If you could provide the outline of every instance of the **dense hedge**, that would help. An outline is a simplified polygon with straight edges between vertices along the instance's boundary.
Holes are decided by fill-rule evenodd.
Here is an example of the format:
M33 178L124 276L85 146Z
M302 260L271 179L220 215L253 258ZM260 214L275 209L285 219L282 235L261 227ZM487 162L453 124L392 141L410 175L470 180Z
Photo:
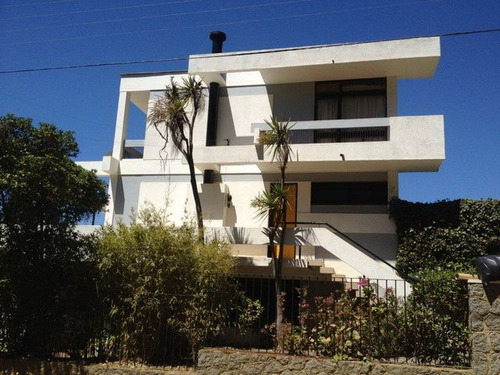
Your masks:
M397 261L397 267L403 278L425 269L436 269L456 271L473 271L473 258L488 253L498 252L498 238L500 238L500 200L467 200L441 201L434 203L414 203L396 199L391 201L390 208L390 216L396 223L399 242Z

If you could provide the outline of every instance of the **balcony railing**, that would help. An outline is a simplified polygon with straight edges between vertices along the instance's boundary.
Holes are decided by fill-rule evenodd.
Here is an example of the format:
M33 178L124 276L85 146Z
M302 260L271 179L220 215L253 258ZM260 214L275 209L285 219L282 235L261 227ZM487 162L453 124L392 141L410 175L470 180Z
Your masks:
M304 121L300 121L293 123L293 127L290 134L292 144L332 143L359 142L388 141L390 138L390 118L371 118L368 119L330 120ZM258 143L258 139L260 132L264 132L269 130L268 124L252 124L251 128L254 134L254 143Z
M322 143L358 142L383 141L388 141L388 127L358 127L356 128L340 128L318 129L313 129L291 130L290 135L292 145L293 144Z

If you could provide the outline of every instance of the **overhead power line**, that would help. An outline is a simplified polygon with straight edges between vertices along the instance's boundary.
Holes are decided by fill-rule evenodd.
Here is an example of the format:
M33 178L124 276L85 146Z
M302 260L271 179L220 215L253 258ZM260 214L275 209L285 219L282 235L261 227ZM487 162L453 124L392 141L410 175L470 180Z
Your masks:
M181 0L183 1L160 2L148 4L144 4L124 6L118 7L106 8L102 8L83 10L67 12L32 15L16 17L6 18L0 20L2 21L6 21L26 19L34 18L49 17L59 17L63 16L90 13L96 13L108 11L112 11L130 9L144 8L146 7L161 6L178 4L182 4L194 2L205 1L203 0Z
M292 19L309 17L324 16L334 14L347 13L351 12L389 8L393 7L410 6L423 3L441 1L439 0L420 0L418 1L406 2L394 4L388 4L359 7L348 9L344 9L329 11L324 11L312 13L303 13L283 16L262 18L249 20L222 22L218 22L207 24L192 24L175 27L149 29L112 33L89 35L41 40L42 39L15 43L9 45L35 44L64 41L73 41L87 39L91 39L113 36L133 35L151 33L156 33L165 31L184 30L209 27L230 26L263 22L268 22L278 20Z
M147 16L135 17L98 21L93 21L78 23L72 23L57 25L43 26L31 28L0 30L0 33L2 33L32 31L68 27L84 26L93 25L115 23L130 21L145 20L150 19L172 17L176 17L212 13L224 12L238 10L254 9L258 8L292 4L299 3L309 2L312 0L290 0L286 1L282 1L270 3L258 4L242 6L223 8L174 13L158 14ZM202 1L200 0L189 0L192 1ZM173 4L172 2L167 4Z
M87 68L91 68L109 66L128 65L148 63L173 62L176 61L185 61L189 60L189 57L174 57L172 58L128 61L122 62L108 62L89 64L87 64L46 67L20 69L0 71L0 74L7 74L31 72L45 71L62 70ZM491 29L481 29L447 33L404 38L404 39L430 37L446 37L461 36L475 34L482 34L500 32L500 28L495 28ZM367 42L359 42L355 43L341 43L344 45L352 44L369 43ZM290 50L295 50L298 48L290 48ZM313 48L311 47L303 47L306 48ZM287 50L286 49L279 49L281 50ZM245 52L241 53L245 55Z
M38 2L30 3L21 3L4 5L0 6L0 8L9 8L13 7L30 6L36 6L52 4L56 4L70 2L81 1L79 0L61 0L57 1Z
M174 58L155 59L147 60L140 60L120 62L107 62L90 64L58 66L21 69L2 71L0 71L0 74L22 73L31 72L61 70L89 68L112 66L127 65L149 63L169 62L178 61L183 61L188 60L188 57L178 57Z

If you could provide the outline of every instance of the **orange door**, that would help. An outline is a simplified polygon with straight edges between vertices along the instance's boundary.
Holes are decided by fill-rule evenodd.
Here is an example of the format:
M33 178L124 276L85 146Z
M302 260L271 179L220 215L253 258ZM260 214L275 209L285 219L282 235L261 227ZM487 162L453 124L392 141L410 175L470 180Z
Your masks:
M294 184L286 184L287 190L287 203L288 203L286 212L287 228L291 228L295 227L295 224L291 224L297 221L297 194L298 186L295 182ZM295 255L296 245L284 245L284 249L283 256L284 259L294 259ZM276 257L279 257L280 245L275 246Z

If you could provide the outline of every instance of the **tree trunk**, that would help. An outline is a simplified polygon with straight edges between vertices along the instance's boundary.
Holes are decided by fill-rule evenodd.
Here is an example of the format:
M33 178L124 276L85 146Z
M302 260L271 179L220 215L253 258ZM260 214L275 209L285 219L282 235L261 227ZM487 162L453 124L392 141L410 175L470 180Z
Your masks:
M276 306L276 348L278 352L284 352L284 326L283 321L284 317L283 310L283 301L284 295L283 297L282 274L276 274L275 277Z
M194 163L193 159L191 155L186 155L186 159L189 167L190 175L190 182L196 209L196 213L198 232L198 237L199 241L204 241L204 233L203 218L201 202L199 193L197 185L195 170Z
M283 301L285 297L283 293L282 276L284 251L286 227L287 221L286 215L287 211L287 200L286 195L282 198L281 212L278 216L279 220L280 232L279 253L275 269L275 280L276 302L276 331L277 351L284 352L284 310ZM284 189L285 185L285 175L286 163L285 166L281 168L281 188Z

